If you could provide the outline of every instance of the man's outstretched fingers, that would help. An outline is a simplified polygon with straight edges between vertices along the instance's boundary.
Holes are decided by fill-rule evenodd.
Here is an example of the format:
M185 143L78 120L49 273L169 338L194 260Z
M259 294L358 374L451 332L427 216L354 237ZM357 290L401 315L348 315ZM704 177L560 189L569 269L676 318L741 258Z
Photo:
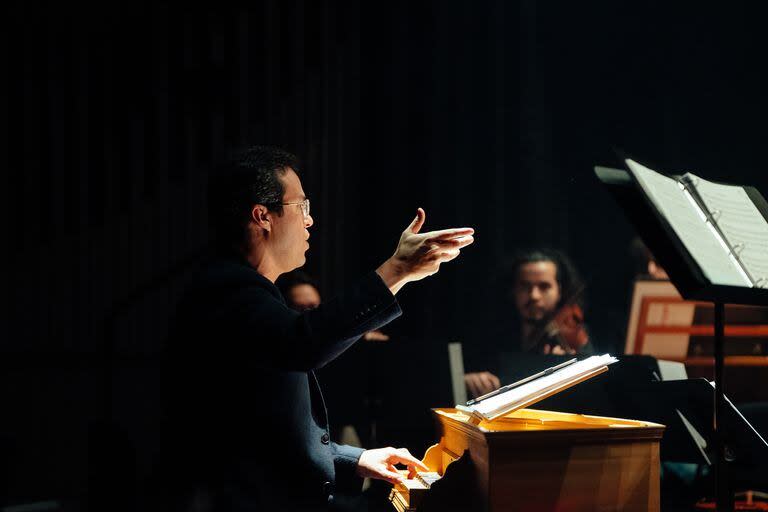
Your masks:
M474 229L470 227L463 227L461 228L453 228L441 230L434 231L423 233L423 234L431 239L435 239L456 238L461 236L474 235Z
M453 238L445 239L437 238L429 239L425 240L425 243L442 246L448 248L461 248L473 243L474 239L470 235L465 237Z
M467 242L456 242L450 243L438 242L434 242L430 243L430 251L434 252L445 253L452 253L459 251L473 242L471 240Z
M474 242L474 229L470 227L448 229L437 231L421 233L420 231L424 224L426 214L422 208L418 208L416 217L401 235L400 240L394 254L379 267L376 271L393 294L398 292L406 283L421 280L437 272L442 261L448 261L458 256L458 252L452 253Z

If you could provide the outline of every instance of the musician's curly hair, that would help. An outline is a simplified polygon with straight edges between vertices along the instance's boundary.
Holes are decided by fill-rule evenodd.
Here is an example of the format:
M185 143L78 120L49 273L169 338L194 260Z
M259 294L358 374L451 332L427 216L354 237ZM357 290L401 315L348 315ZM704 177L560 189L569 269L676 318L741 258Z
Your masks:
M586 304L584 290L585 284L574 264L566 254L559 250L548 248L531 248L517 251L508 263L504 265L502 272L502 283L508 291L512 290L517 279L519 270L522 265L539 262L551 262L555 264L556 270L556 277L560 290L560 300L557 305L558 309L566 301L573 302L584 308Z

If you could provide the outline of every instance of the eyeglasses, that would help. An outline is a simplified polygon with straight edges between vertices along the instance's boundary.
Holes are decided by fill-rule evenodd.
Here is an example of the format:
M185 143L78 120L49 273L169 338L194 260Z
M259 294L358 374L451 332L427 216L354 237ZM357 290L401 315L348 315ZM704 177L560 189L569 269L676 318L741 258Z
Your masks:
M302 213L305 218L309 217L310 211L310 201L307 197L303 200L298 202L282 203L279 204L283 205L300 205Z

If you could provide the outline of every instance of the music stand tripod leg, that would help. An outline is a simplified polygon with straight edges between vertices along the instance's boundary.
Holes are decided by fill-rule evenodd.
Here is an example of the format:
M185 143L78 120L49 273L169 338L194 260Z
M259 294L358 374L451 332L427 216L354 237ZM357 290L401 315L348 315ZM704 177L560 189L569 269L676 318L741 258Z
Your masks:
M725 307L723 302L714 302L714 365L715 388L713 415L713 426L715 446L715 465L714 470L716 507L718 511L734 511L734 495L730 487L726 454L726 441L725 416L726 406L724 388L724 323Z

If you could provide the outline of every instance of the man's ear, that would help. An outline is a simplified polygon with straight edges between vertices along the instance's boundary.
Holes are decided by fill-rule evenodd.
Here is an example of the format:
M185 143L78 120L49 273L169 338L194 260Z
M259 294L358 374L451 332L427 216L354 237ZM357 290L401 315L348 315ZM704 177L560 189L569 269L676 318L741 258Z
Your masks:
M251 214L252 221L259 227L267 231L271 231L271 215L269 211L266 206L259 204L255 204L252 209Z

